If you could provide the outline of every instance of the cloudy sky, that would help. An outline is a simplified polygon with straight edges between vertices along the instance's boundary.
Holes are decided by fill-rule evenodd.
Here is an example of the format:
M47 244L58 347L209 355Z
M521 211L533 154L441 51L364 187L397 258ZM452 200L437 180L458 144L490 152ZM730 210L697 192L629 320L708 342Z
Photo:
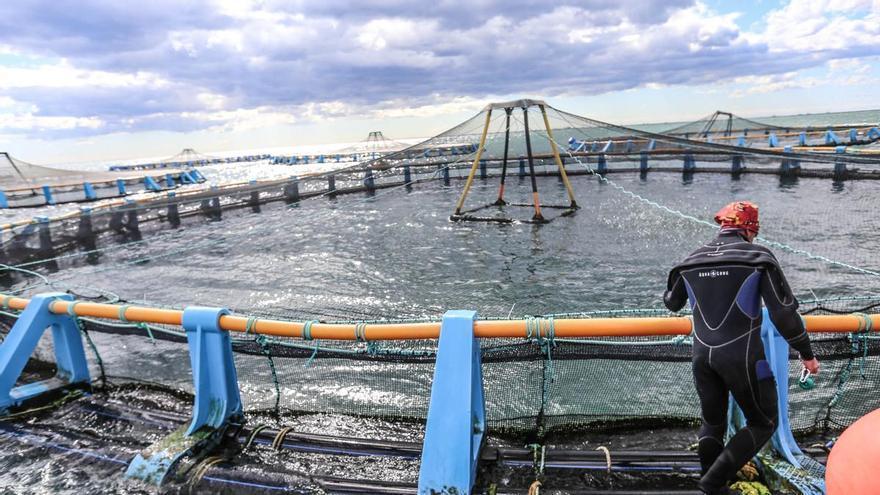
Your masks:
M679 0L460 0L315 0L311 1L151 0L136 2L112 0L22 0L0 2L0 149L37 163L170 155L187 146L204 152L304 144L355 141L377 128L396 138L428 136L476 112L489 101L521 96L542 97L561 109L614 122L627 123L689 120L722 108L747 116L880 108L880 0L701 1Z

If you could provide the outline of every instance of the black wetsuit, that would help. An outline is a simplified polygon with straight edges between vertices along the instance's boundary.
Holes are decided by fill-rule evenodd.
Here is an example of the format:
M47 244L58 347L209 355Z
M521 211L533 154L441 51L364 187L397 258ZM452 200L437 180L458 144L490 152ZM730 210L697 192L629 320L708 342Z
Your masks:
M694 341L693 348L693 370L696 389L701 402L702 418L698 448L703 474L699 486L706 494L722 490L740 468L754 456L771 437L777 425L778 408L774 377L766 360L760 332L762 322L761 299L766 305L773 323L788 343L800 353L802 359L813 359L810 342L797 309L798 305L773 254L767 248L747 242L736 230L723 230L717 238L694 252L670 272L664 302L671 311L679 311L689 299L693 312ZM726 430L729 392L741 408L748 425L734 435L725 447L723 441Z

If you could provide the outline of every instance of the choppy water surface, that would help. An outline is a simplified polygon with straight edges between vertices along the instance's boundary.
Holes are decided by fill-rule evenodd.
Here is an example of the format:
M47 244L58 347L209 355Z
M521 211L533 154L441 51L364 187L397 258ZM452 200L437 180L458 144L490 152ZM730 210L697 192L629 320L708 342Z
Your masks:
M460 181L446 187L439 182L366 194L308 200L293 206L267 205L261 213L225 212L221 222L194 218L177 230L157 230L143 223L144 242L106 249L95 264L76 257L61 260L59 271L45 274L60 284L85 285L114 293L129 301L177 307L194 304L230 307L242 312L336 319L414 318L437 317L450 309L476 309L483 317L633 308L659 308L668 268L715 233L715 229L652 206L590 176L572 178L581 209L574 216L558 218L546 225L449 222L449 217L462 186ZM814 258L822 256L865 269L880 269L876 251L879 241L873 214L880 183L871 181L838 183L816 179L782 180L775 176L747 175L737 180L727 175L652 173L642 179L636 174L611 175L613 181L645 198L705 220L729 200L748 199L761 205L763 235L800 251L795 253L774 247L794 289L803 298L879 294L879 278ZM0 457L0 485L38 492L48 489L73 493L78 482L102 491L138 490L121 481L112 461L78 461L45 443L39 447L8 434L1 437L6 453ZM185 350L176 345L138 340L100 336L105 363L123 376L137 376L187 389L189 377ZM56 416L27 424L65 442L104 450L106 458L127 459L150 441L143 427L114 426L123 430L102 430L97 416L79 412L67 419ZM313 421L314 431L329 430L353 436L383 436L378 427L325 418ZM366 461L359 469L410 482L418 475L415 463L382 465L380 461ZM332 373L299 367L297 373L323 373L310 386L336 388L343 398L369 401L379 390L358 399L358 384L332 383ZM249 376L265 380L269 369L263 366L242 372L245 406L267 400L267 387L245 382ZM430 368L416 370L397 382L389 381L389 394L408 386L413 391L430 382ZM544 203L564 204L564 188L557 178L541 178L538 183ZM497 179L477 181L468 203L472 206L491 202L497 193ZM512 177L508 183L508 200L526 201L529 183ZM530 218L529 208L484 209L481 214ZM111 446L102 446L86 433L73 436L74 420L83 422ZM38 459L40 472L64 473L58 477L35 477L22 459ZM288 459L300 472L314 469L313 460ZM155 401L185 411L185 401L161 397ZM304 400L292 389L284 400ZM308 488L308 480L291 480ZM270 460L249 458L256 465ZM351 468L343 460L335 468ZM407 436L405 427L393 436ZM546 209L547 217L559 212Z

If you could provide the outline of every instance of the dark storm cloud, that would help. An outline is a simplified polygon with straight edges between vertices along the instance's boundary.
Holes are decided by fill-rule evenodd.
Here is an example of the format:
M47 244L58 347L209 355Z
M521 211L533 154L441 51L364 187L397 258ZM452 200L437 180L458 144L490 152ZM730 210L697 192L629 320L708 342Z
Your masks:
M24 85L2 90L0 95L37 108L40 116L98 117L106 124L98 129L82 129L83 134L124 129L187 129L218 124L216 119L192 120L194 114L264 107L291 108L312 103L341 101L354 106L367 106L389 101L422 102L427 95L480 96L505 94L596 94L654 84L696 84L725 82L740 76L780 74L824 63L834 53L786 52L768 64L768 44L744 38L733 21L714 14L688 0L599 0L554 2L514 0L503 2L486 0L418 2L400 0L342 1L257 1L248 9L227 8L208 2L148 1L135 3L114 1L55 2L43 0L34 2L6 2L0 6L0 43L19 53L61 58L73 68L122 74L150 74L155 79L135 84L69 85L64 87ZM876 46L847 47L846 56L878 52Z

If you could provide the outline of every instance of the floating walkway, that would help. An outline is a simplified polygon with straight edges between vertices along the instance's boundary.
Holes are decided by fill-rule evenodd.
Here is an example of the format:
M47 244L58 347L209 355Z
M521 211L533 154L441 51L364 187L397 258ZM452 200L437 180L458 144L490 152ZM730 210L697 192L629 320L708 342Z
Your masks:
M245 155L230 157L215 157L199 153L191 148L186 148L179 153L173 156L157 162L143 163L124 165L113 165L109 166L109 170L113 172L128 171L137 171L174 168L189 169L199 166L252 162L268 160L273 156L268 154Z
M389 453L421 459L418 493L472 493L479 463L491 460L528 466L529 452L522 449L487 449L485 441L490 419L487 415L481 339L518 339L536 343L549 354L558 343L621 346L657 345L650 342L616 341L603 343L595 339L686 337L692 332L690 317L622 318L531 318L524 320L480 320L473 311L448 311L442 320L413 323L378 322L328 323L317 321L288 321L236 315L224 308L191 307L181 311L133 305L116 305L73 300L69 294L47 293L28 299L0 294L0 303L14 318L14 324L0 347L0 412L9 413L44 404L73 391L91 391L91 380L80 329L101 331L102 322L108 322L113 333L144 332L162 337L170 327L181 327L189 350L195 398L190 419L129 461L126 476L160 487L200 464L232 441L245 437L249 446L261 433L276 449L305 447L315 444L363 453ZM245 419L231 333L258 337L294 339L314 343L315 355L319 352L318 342L428 340L437 341L424 441L420 446L366 441L343 445L320 436L291 433L290 428L278 429L273 437L265 428L253 429L244 437L242 429ZM788 424L788 380L778 380L779 425L769 448L759 456L766 477L806 495L819 495L823 490L822 467L799 449ZM644 471L697 469L693 454L610 451L542 454L541 472L545 466L580 469ZM880 329L880 315L849 314L841 315L804 315L805 326L810 333L844 334L857 341ZM16 385L47 326L52 328L58 375L50 380ZM765 314L762 336L767 350L767 360L779 377L789 375L789 348ZM820 341L818 354L825 360L825 355ZM737 428L734 413L730 427Z

